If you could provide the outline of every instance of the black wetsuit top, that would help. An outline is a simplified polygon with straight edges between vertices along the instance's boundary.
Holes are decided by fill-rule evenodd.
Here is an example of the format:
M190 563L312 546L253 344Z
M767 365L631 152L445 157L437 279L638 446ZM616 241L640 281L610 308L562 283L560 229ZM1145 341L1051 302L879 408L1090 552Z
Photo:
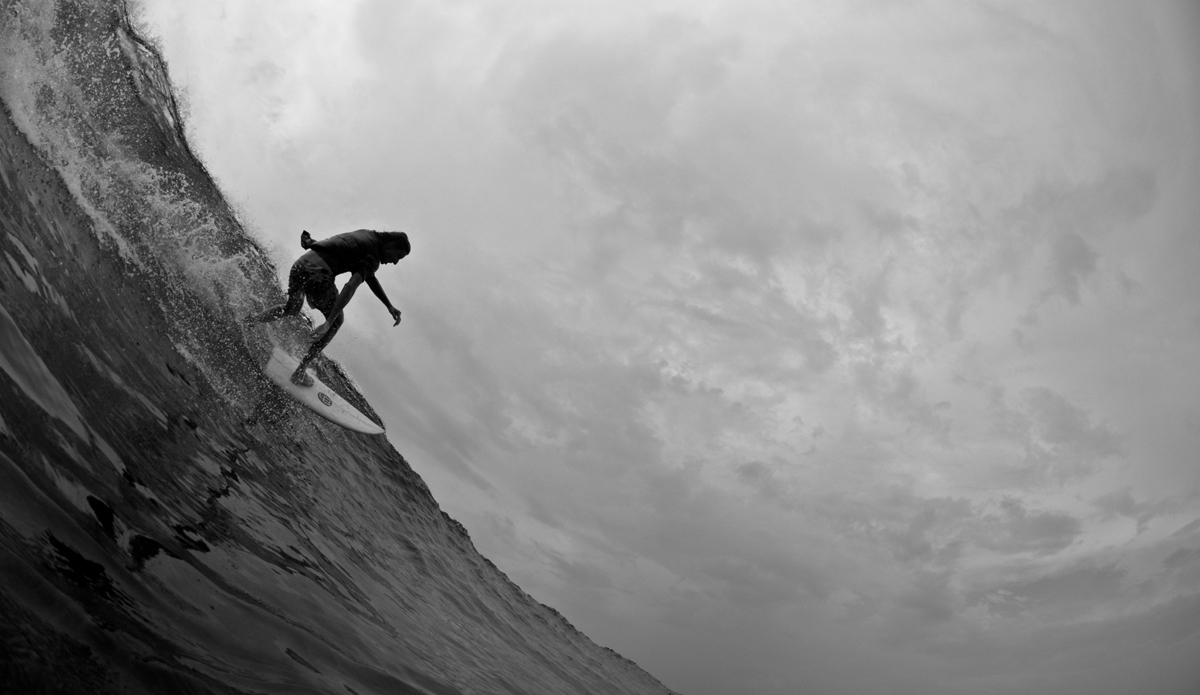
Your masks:
M373 276L379 268L383 254L385 236L372 230L361 229L337 235L312 243L309 249L301 258L311 261L318 260L335 276L348 272L362 274L364 278Z

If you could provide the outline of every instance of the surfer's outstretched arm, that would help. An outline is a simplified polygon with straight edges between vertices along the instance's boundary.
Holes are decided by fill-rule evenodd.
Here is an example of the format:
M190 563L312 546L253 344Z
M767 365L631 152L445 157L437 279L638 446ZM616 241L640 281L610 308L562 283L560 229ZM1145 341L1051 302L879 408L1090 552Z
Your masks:
M392 305L375 275L371 275L365 278L366 283L375 295L385 306L394 320L394 325L399 325L401 312Z

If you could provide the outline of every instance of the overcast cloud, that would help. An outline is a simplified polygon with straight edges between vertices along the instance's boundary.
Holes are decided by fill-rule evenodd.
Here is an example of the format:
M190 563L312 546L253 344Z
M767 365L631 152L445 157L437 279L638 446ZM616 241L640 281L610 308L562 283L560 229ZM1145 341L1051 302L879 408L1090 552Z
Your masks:
M389 436L487 556L531 594L682 693L1192 693L1200 677L1200 274L1200 13L1191 2L543 2L193 2L144 0L141 14L186 96L192 142L285 274L304 228L321 237L362 227L408 230L414 253L379 277L405 318L398 329L369 294L357 300L331 353L349 367L389 426Z

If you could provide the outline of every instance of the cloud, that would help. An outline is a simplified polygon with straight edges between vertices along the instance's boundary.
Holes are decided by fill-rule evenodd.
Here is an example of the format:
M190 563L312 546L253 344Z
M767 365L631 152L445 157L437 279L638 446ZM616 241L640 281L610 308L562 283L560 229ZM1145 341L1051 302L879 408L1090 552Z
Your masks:
M1155 173L1142 169L1113 170L1106 172L1096 180L1078 186L1057 188L1043 184L1034 188L1018 208L1009 211L1007 215L1029 234L1048 234L1048 286L1038 298L1039 305L1058 295L1074 306L1080 304L1082 284L1097 271L1101 257L1095 247L1123 227L1149 213L1157 197L1157 185Z
M1150 521L1164 512L1172 510L1176 505L1170 500L1162 500L1152 503L1138 503L1132 493L1129 487L1097 497L1092 503L1107 515L1112 516L1120 515L1132 518L1136 521L1139 534L1145 531Z
M898 561L918 561L923 566L939 565L944 566L958 559L964 551L965 540L960 531L964 522L974 516L975 512L965 499L944 499L921 500L907 527L895 530L888 534Z
M1200 548L1182 548L1173 552L1163 560L1163 565L1170 569L1175 569L1187 566L1199 560L1200 560Z
M1043 386L1021 388L1019 401L1010 407L1003 389L993 388L988 391L987 417L989 433L995 437L994 444L1002 455L998 462L990 467L994 484L1031 489L1060 486L1071 480L1083 480L1099 472L1105 462L1123 454L1120 438L1103 424L1094 424L1089 414L1053 389Z
M1069 402L1065 397L1045 387L1034 387L1023 390L1022 395L1032 412L1040 437L1051 445L1071 447L1096 456L1109 456L1118 452L1115 436L1104 427L1090 425L1086 413Z
M1046 294L1055 293L1060 294L1073 304L1078 304L1080 300L1079 289L1080 283L1095 270L1097 253L1080 237L1072 232L1058 238L1053 249L1053 267L1054 287Z
M1066 548L1081 534L1082 526L1079 520L1063 513L1042 511L1030 513L1019 499L1008 497L999 502L997 511L983 517L984 524L975 540L981 546L1004 553L1031 552L1038 554L1054 553Z
M590 588L607 589L612 587L613 583L606 570L599 566L591 563L579 561L570 561L554 553L547 554L561 580L579 588Z
M950 588L948 575L941 573L922 572L915 577L911 588L899 596L899 604L915 612L920 621L939 623L951 620L955 615L959 606L959 594Z

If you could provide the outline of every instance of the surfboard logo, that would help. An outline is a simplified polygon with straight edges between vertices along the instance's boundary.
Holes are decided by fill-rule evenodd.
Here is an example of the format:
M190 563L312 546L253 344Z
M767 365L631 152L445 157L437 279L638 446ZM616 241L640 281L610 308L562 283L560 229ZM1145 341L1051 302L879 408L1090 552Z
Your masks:
M331 398L326 394L322 392L318 392L318 397L321 402L326 406L332 406L333 402Z

